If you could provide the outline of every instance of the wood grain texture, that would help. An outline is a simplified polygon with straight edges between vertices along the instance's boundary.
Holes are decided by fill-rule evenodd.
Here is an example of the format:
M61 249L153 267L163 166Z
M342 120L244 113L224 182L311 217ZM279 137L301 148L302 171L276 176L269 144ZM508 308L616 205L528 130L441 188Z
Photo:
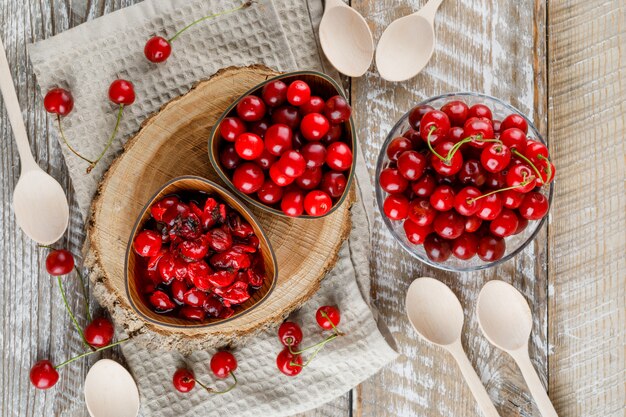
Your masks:
M626 142L624 131L626 124L626 88L624 74L626 70L626 3L620 2L550 1L549 34L550 135L555 162L559 170L550 231L550 327L550 393L561 416L624 416L626 412L626 245Z

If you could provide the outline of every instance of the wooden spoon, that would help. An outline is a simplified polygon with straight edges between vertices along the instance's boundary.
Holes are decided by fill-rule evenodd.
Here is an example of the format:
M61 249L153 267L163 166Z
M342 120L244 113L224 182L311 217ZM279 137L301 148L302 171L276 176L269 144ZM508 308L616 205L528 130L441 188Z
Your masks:
M442 0L429 0L427 4L417 12L396 20L389 25L379 40L376 53L376 66L382 78L389 81L403 81L411 78L419 73L428 63L433 53L435 45L434 18Z
M330 63L340 72L351 77L360 77L366 72L370 65L374 54L374 46L372 34L364 18L355 10L339 0L326 0L325 9L319 28L319 35L322 48Z
M140 405L138 389L134 380L128 371L116 362L108 359L101 359L92 366L87 375L84 386L84 392L87 409L91 417L134 417L138 415Z
M477 315L479 324L486 338L494 345L511 355L518 365L541 414L545 417L557 417L557 414L530 360L528 349L528 341L532 327L532 315L528 304L522 294L509 284L502 281L494 280L485 284L479 295L477 305Z
M26 132L3 44L0 38L0 87L19 152L21 163L21 174L14 191L13 204L17 223L28 236L38 243L46 245L56 242L63 234L67 227L69 219L69 209L65 193L60 184L37 165L31 153Z
M469 360L461 343L461 336L464 319L462 307L458 299L448 286L433 278L420 278L413 281L408 290L406 298L406 309L409 320L416 331L422 338L449 351L457 362L462 374L470 388L484 415L488 417L495 417L499 416L497 411Z

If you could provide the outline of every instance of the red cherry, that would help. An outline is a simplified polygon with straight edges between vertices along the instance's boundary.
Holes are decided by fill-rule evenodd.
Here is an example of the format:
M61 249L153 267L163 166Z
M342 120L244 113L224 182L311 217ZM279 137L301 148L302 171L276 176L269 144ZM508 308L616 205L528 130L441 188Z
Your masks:
M526 147L524 153L524 155L534 163L538 163L548 159L549 155L548 149L543 143L533 140L529 139L526 143Z
M48 91L44 99L44 107L48 113L56 114L62 116L67 116L72 110L74 105L74 101L71 93L65 89L59 88L55 88Z
M485 118L491 120L493 118L491 110L486 105L480 104L475 104L469 108L467 117L470 118L474 117L481 118Z
M536 192L530 192L524 196L523 200L519 207L519 212L522 217L529 220L538 220L544 217L547 213L549 209L549 203L547 198L543 194Z
M259 121L263 118L266 112L266 106L262 99L256 96L252 95L248 95L240 100L236 107L236 112L240 118L247 122Z
M59 375L53 364L48 360L40 360L33 365L30 371L29 377L32 384L35 388L44 390L53 387L58 381Z
M310 99L311 95L311 90L308 84L301 80L294 80L289 86L287 92L287 99L290 104L296 106L300 106L306 103Z
M464 135L464 128L459 126L455 126L451 128L449 132L446 140L456 143L460 142L464 138L463 133Z
M509 187L516 187L515 190L521 193L526 193L532 190L535 186L535 182L534 180L536 176L531 168L524 164L519 164L510 168L506 176L506 182Z
M464 232L465 222L461 215L456 212L457 211L452 211L442 212L437 215L433 223L433 229L439 236L450 240L458 238Z
M169 296L162 291L156 290L149 298L150 304L156 309L163 312L171 310L176 306L169 297Z
M445 185L441 185L436 188L433 193L430 197L430 203L436 210L441 211L446 211L451 209L454 205L455 194L451 186Z
M418 105L411 109L409 113L408 121L412 129L419 130L420 123L424 115L436 109L429 105Z
M497 135L498 135L502 132L501 125L501 121L497 120L493 120L492 123L494 129L494 133Z
M435 233L432 233L425 238L423 245L428 258L435 262L444 262L450 257L451 253L450 243Z
M419 179L422 175L427 165L427 160L425 156L415 151L410 150L403 153L398 157L397 162L398 170L403 177L411 181Z
M389 219L394 220L402 220L408 217L409 211L409 203L408 198L401 194L396 195L392 194L387 196L384 202L383 206L383 210L385 214Z
M346 122L349 120L351 113L351 108L349 104L346 99L339 95L334 95L336 96L331 97L326 101L326 105L324 111L324 115L328 120L332 124L338 124Z
M462 127L467 119L469 112L469 107L464 102L460 101L450 101L442 106L441 109L448 117L452 126L458 126Z
M428 199L422 198L418 198L411 201L409 205L408 212L408 217L418 226L426 226L431 224L434 220L437 214L437 210L433 208Z
M511 153L509 149L506 145L497 143L489 143L483 150L481 156L481 164L488 172L499 172L506 168L509 164L511 159Z
M282 105L287 99L287 91L288 87L283 81L279 80L275 80L268 83L263 87L262 92L262 97L266 104L271 107L276 107Z
M151 214L154 219L158 222L163 222L163 217L166 211L171 207L178 205L180 201L177 196L169 196L162 199L158 202L152 205L150 209Z
M437 184L435 177L429 174L424 174L419 180L412 183L411 188L415 195L421 197L427 197L431 196L434 191Z
M161 249L162 243L162 239L160 234L154 231L150 230L143 230L136 235L133 244L134 249L137 254L143 257L152 257L157 255Z
M280 169L277 163L276 163L270 167L269 173L270 177L275 184L282 187L289 185L295 181L295 177L290 177L284 174Z
M222 120L219 127L221 136L226 140L230 142L234 142L237 137L242 134L246 132L246 126L244 122L240 119L236 117L227 117Z
M518 227L518 217L512 210L504 208L501 212L490 224L490 231L494 236L501 237L506 237L514 234Z
M422 118L420 124L420 134L423 140L427 142L430 135L430 144L435 147L446 138L450 129L450 121L448 117L444 112L438 110L434 110L425 114Z
M488 173L485 183L486 187L493 189L498 189L503 188L506 184L506 175L508 172L506 169L497 173Z
M174 280L171 285L171 289L172 297L176 300L182 303L184 299L184 295L188 288L187 284L184 281ZM200 282L204 289L204 281L200 279L200 275L197 275L194 280ZM205 289L203 290L209 289L211 287ZM199 263L201 262L196 262ZM195 286L195 281L194 283Z
M441 158L434 154L431 155L431 165L435 171L444 176L453 176L461 170L463 163L463 158L461 152L458 151L453 154L451 159L447 161L442 160ZM450 150L454 147L454 143L450 142L440 142L435 148L435 152L441 156L446 157L449 155Z
M201 291L196 288L192 288L185 292L183 296L183 302L187 305L193 307L202 307L207 299L207 296L205 292Z
M300 152L304 158L306 162L307 167L311 168L316 167L321 167L324 163L326 159L326 147L318 142L310 142L303 146Z
M306 168L306 162L303 156L298 152L294 150L289 150L284 152L276 164L281 173L287 176L292 178L296 178L302 175Z
M109 89L109 98L113 103L126 106L130 105L134 102L136 97L133 85L130 81L119 79L112 82Z
M334 306L321 306L316 313L316 320L318 324L322 329L326 330L330 330L339 325L341 318L340 312L338 308Z
M302 371L303 367L303 361L301 355L295 355L290 352L289 348L284 348L278 355L276 361L277 366L280 371L284 374L288 376L296 376Z
M408 187L408 182L400 173L397 169L393 168L387 168L382 170L379 177L379 183L382 188L387 192L392 194L401 193Z
M506 190L501 193L503 207L510 209L514 209L518 208L524 198L524 194L518 192L514 190Z
M186 393L190 391L194 388L196 383L193 372L187 369L181 368L176 371L173 376L173 384L176 390L183 393Z
M525 151L527 142L527 138L525 134L522 130L515 128L510 128L502 132L499 139L505 145L511 150L515 149L523 154Z
M309 215L319 217L317 216L322 216L329 212L332 207L332 201L329 195L322 191L318 190L314 190L309 192L306 196L304 200L304 206L305 210Z
M236 138L235 143L235 149L237 153L242 159L249 160L253 160L259 157L262 153L264 149L264 144L263 139L259 136L255 134L251 133L243 133Z
M167 60L171 53L172 49L171 43L166 39L162 37L158 36L154 36L147 41L144 48L144 54L148 60L154 63L159 63L163 62Z
M482 187L487 181L489 177L487 172L479 161L474 159L467 159L463 164L460 170L457 174L457 177L462 184L468 185L472 185L476 187Z
M114 335L114 328L112 323L108 319L100 317L93 320L85 329L84 333L87 343L96 348L107 346L111 343Z
M327 145L337 141L342 138L343 132L343 128L341 124L331 124L328 132L321 140L321 142Z
M272 164L273 166L277 160L276 156L271 154L267 149L264 149L260 156L254 160L263 170L267 170L271 168Z
M472 217L467 217L465 221L465 231L469 233L473 233L479 230L479 229L482 224L483 220L479 218L476 216L470 216Z
M501 198L499 193L495 193L480 199L480 207L476 214L480 219L490 221L494 219L499 215L502 210L502 203Z
M336 142L329 145L327 149L326 164L332 169L336 171L343 171L347 170L352 166L353 156L352 152L349 146L342 142Z
M305 139L312 141L318 141L322 139L327 133L330 127L328 120L322 115L318 113L309 113L304 116L301 121L300 130Z
M402 137L409 140L414 150L419 150L425 147L425 143L424 142L421 138L419 131L411 128L408 129L408 130L403 133Z
M60 276L70 274L74 268L75 262L72 253L63 249L58 250L54 250L49 253L46 258L46 269L49 274L53 276Z
M299 345L303 339L303 335L302 331L300 327L297 323L286 321L279 326L278 335L279 339L284 346L290 346L294 347Z
M481 199L477 200L475 199L483 195L480 190L474 187L469 186L462 189L456 194L454 201L454 206L457 212L465 216L471 216L478 212L481 206Z
M488 120L474 117L467 120L464 126L463 137L472 137L473 139L470 143L471 146L481 149L485 147L489 142L482 141L485 139L493 139L495 135L492 124Z
M540 187L545 184L548 184L553 181L555 176L556 170L554 165L550 161L546 160L541 160L535 164L538 169L540 173L541 178L537 178L535 182L536 186Z
M250 194L258 191L263 184L265 177L261 168L257 165L253 163L247 162L237 167L233 173L232 182L235 187L240 191L246 194Z
M194 320L199 321L204 320L206 316L205 312L202 308L187 306L183 306L180 310L180 315L185 318L189 320Z
M237 153L233 144L228 144L220 153L220 162L222 166L226 169L231 170L229 169L234 169L238 166L241 161L241 159Z
M387 148L386 153L388 157L391 161L396 161L400 155L407 151L411 150L413 147L412 142L408 139L404 137L397 137L392 140L389 144Z
M315 96L311 96L309 100L305 103L300 106L300 114L305 115L312 113L323 113L325 106L325 101L321 97Z
M257 193L259 200L265 204L272 205L276 204L282 199L283 193L283 188L277 185L272 181L268 179L263 184Z
M303 215L304 209L304 193L301 191L290 191L285 193L281 202L281 208L284 213L288 216L295 217Z
M215 376L222 379L226 378L237 369L237 361L234 355L227 351L218 351L212 356L210 363L210 367L212 371Z
M320 185L320 189L328 194L334 198L338 198L343 195L347 185L347 180L344 174L339 172L329 171L324 174Z
M511 128L516 128L522 131L526 134L528 131L528 124L526 120L521 116L517 114L511 114L502 120L501 126L501 130L504 131Z
M288 126L293 130L298 128L300 123L300 114L297 108L292 106L283 106L279 107L272 111L272 123L279 124L284 124Z
M309 168L307 167L302 175L296 178L296 183L301 189L306 190L312 190L318 187L322 180L322 168L318 167Z
M523 217L519 216L518 217L518 227L514 234L515 236L523 231L524 231L527 226L529 222L529 220Z
M264 139L266 133L270 125L270 121L269 120L264 118L258 121L252 122L249 125L249 132L257 135L263 139Z
M470 259L475 256L478 248L478 239L475 234L465 232L467 233L462 234L452 242L452 254L457 258L462 260L466 260Z
M421 226L417 224L410 219L404 220L403 226L407 239L412 243L416 245L423 244L427 236L433 232L433 227L431 223L425 226Z
M272 155L279 156L284 152L292 148L292 137L293 137L291 129L286 124L274 124L269 127L265 135L265 147Z
M506 245L504 239L502 238L488 235L481 238L479 241L477 253L480 259L486 262L493 262L497 260L501 259L504 254L506 249Z

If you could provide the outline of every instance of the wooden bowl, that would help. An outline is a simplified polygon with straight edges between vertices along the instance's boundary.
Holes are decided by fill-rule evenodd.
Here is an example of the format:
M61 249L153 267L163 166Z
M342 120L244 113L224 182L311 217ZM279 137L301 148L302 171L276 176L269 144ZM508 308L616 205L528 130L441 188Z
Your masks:
M232 189L234 193L247 203L278 216L288 217L282 210L269 206L238 190L232 183L231 176L223 169L219 160L219 151L226 140L219 134L219 126L224 118L236 115L236 106L242 98L250 94L259 96L263 87L274 80L281 80L288 84L296 80L302 80L308 83L311 88L312 93L326 100L332 96L339 95L346 98L342 88L331 78L325 74L314 71L297 71L276 76L266 80L247 91L235 100L224 112L212 129L208 143L208 151L210 160L213 167L222 180ZM334 201L333 207L324 216L312 216L304 214L296 218L315 219L329 215L334 211L344 202L348 194L353 177L356 164L356 145L357 141L352 117L343 124L344 135L343 139L351 148L353 155L352 164L347 176L347 185L341 197Z
M184 327L194 327L199 328L211 326L240 317L258 306L270 295L275 286L278 272L277 263L272 247L266 235L255 216L235 197L224 188L206 179L196 176L186 176L173 179L167 183L147 202L137 220L129 239L126 252L125 267L126 292L131 306L141 317L150 322L165 327L179 328ZM235 307L235 314L227 319L213 318L200 322L156 313L143 300L137 287L137 281L135 277L135 266L138 256L133 249L133 243L136 235L150 218L150 208L157 201L168 195L177 194L184 192L198 192L198 191L219 196L225 203L240 214L252 227L260 243L260 249L266 272L266 276L262 287L255 291L247 301L239 306Z

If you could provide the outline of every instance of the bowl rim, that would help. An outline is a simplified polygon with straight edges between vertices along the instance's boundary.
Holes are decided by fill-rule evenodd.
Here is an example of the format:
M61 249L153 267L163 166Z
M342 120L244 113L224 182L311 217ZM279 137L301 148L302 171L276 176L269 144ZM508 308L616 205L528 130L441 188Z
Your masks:
M125 255L124 270L126 296L131 307L142 319L152 324L163 327L179 329L196 328L206 328L216 326L233 320L253 310L266 301L274 290L277 283L278 273L278 263L270 240L258 219L245 204L228 190L220 185L212 181L200 176L190 175L184 175L173 178L163 185L150 197L148 201L141 210L133 226L128 242ZM129 259L131 254L133 241L141 222L143 216L150 208L151 204L163 190L173 184L183 180L197 180L205 183L228 195L243 208L243 209L258 226L263 238L267 243L274 269L274 273L271 278L272 282L266 293L254 304L248 308L241 311L228 318L210 323L186 324L179 324L165 323L147 316L135 305L135 302L130 293L129 282Z
M408 118L411 109L401 116L391 129L382 145L377 159L376 168L375 186L376 200L378 208L384 223L396 242L400 244L403 249L413 257L426 264L438 269L453 272L470 272L483 270L497 266L509 260L520 253L523 250L534 240L548 218L552 204L554 189L554 179L549 185L548 195L549 209L545 216L537 222L534 230L522 244L498 260L478 265L470 266L466 268L460 267L454 267L438 263L433 261L427 257L423 257L416 253L411 246L399 238L390 220L384 214L383 206L384 202L382 190L378 183L378 178L386 157L386 150L391 141L398 136L392 136L392 132L394 132L400 128ZM492 100L524 118L528 125L536 134L538 140L543 144L549 146L541 134L539 130L535 125L522 111L498 98L483 93L469 92L453 92L430 97L416 103L413 107L421 105L427 105L437 100L455 97L477 97Z
M278 74L273 77L269 78L249 89L232 102L217 120L211 130L208 140L207 149L210 162L213 168L217 173L222 181L239 197L248 203L271 214L290 219L307 219L311 220L320 219L330 215L341 205L345 202L349 194L352 182L355 177L357 158L357 147L358 141L352 113L348 121L350 125L351 133L352 165L348 173L346 187L342 195L328 212L320 216L313 216L305 214L298 216L289 216L279 210L264 204L239 191L224 172L212 151L212 143L218 132L219 127L221 123L236 106L241 99L261 88L270 82L293 76L304 75L317 76L331 83L338 94L348 101L348 98L343 88L331 77L323 73L312 70L300 70Z

